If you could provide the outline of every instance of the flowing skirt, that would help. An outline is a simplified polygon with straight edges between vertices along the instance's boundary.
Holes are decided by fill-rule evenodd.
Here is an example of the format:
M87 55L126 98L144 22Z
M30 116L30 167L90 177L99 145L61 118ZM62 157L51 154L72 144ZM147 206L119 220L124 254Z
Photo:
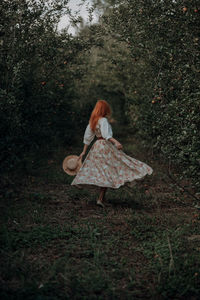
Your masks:
M115 145L108 141L101 139L95 142L92 147L84 161L82 166L74 179L71 184L74 185L90 185L102 187L107 187L116 189L126 184L131 184L137 180L141 179L147 175L151 175L153 171L151 167L146 164L127 155L121 150L118 150Z

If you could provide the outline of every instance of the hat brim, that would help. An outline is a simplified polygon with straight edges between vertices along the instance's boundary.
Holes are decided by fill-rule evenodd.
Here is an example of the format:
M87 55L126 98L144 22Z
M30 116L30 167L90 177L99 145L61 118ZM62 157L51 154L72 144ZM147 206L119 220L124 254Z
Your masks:
M82 163L81 158L79 161L78 158L78 156L76 155L70 155L66 157L65 158L63 161L62 167L63 167L64 172L68 174L69 175L73 176L77 174L80 169L82 165ZM70 170L67 166L67 164L68 160L73 159L71 158L76 159L78 160L78 162L76 169L72 170Z

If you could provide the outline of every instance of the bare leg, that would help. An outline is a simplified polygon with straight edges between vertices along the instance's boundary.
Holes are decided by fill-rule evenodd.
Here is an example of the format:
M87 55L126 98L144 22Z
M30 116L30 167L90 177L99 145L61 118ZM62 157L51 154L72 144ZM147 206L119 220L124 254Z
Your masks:
M107 190L107 188L105 187L101 187L100 189L100 193L99 197L97 201L97 204L103 207L104 207L103 202L105 195L105 194Z
M105 199L105 196L107 189L105 186L103 189L102 187L102 201L106 200Z

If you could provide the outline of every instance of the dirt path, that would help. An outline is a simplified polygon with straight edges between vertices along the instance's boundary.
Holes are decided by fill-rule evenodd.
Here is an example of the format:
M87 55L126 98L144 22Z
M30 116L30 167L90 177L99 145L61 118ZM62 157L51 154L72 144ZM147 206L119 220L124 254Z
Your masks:
M138 184L131 190L122 188L116 191L108 191L105 210L96 206L96 193L86 190L79 190L70 186L71 178L62 171L61 164L64 157L73 150L69 149L65 152L61 148L51 160L41 162L40 168L32 168L32 175L26 179L17 192L11 192L1 202L2 237L3 245L1 253L2 257L0 279L2 284L1 293L5 299L27 299L48 299L198 299L200 292L200 264L199 260L200 250L200 213L194 206L194 199L180 190L171 182L166 173L166 166L143 147L131 135L123 139L124 149L126 153L151 165L154 170L154 174ZM77 148L72 151L78 154L81 150Z

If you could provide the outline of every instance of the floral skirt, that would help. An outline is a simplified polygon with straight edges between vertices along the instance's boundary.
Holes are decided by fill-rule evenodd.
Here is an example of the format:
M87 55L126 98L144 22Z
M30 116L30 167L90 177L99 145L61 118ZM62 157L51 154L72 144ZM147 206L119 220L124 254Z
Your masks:
M136 180L142 179L145 175L151 175L153 171L151 167L146 164L127 155L121 150L118 150L115 145L108 141L101 139L95 142L92 147L84 161L82 166L74 179L71 184L74 185L90 185L102 187L108 187L116 189L123 185L132 183Z

